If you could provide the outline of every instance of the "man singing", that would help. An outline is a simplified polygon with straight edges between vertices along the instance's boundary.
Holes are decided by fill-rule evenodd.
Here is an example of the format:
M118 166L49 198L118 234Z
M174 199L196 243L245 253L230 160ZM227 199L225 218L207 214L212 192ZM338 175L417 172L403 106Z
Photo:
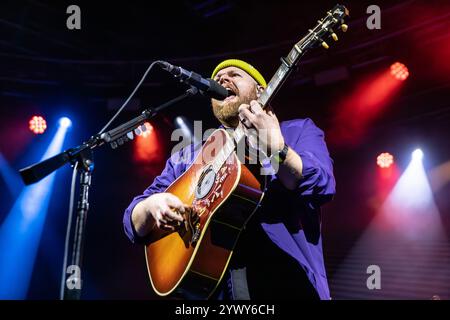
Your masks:
M331 200L335 192L335 184L332 161L326 146L323 132L309 119L296 119L280 123L272 110L265 111L256 100L266 87L266 82L262 75L251 65L241 60L230 59L222 62L213 70L212 78L230 91L230 96L222 101L212 99L212 107L214 115L225 128L235 128L240 125L261 132L266 129L269 135L261 135L259 141L262 147L270 157L275 158L279 166L277 171L269 177L269 183L261 206L252 217L241 234L224 278L212 298L216 299L251 300L266 299L330 299L322 248L321 225L321 205ZM175 195L165 192L166 188L186 170L196 155L192 155L184 162L176 162L171 158L167 161L165 169L141 195L135 197L125 212L123 220L126 234L133 243L143 243L154 228L173 231L174 225L183 221L182 214L186 207Z

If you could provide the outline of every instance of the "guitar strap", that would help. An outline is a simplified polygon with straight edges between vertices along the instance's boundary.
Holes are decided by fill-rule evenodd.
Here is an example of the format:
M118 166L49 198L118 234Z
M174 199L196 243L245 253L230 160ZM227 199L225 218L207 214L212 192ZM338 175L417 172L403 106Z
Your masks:
M235 300L250 300L249 287L248 289L247 276L246 267L230 270L231 289L232 299Z

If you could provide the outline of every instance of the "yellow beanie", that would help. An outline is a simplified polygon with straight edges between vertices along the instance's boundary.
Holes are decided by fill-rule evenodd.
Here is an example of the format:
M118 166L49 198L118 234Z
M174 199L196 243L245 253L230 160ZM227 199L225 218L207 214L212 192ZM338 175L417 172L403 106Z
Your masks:
M223 61L217 65L212 74L211 78L214 78L218 72L222 69L233 66L242 69L255 79L257 83L265 88L266 88L267 84L264 78L258 70L248 63L244 61L236 59L230 59Z

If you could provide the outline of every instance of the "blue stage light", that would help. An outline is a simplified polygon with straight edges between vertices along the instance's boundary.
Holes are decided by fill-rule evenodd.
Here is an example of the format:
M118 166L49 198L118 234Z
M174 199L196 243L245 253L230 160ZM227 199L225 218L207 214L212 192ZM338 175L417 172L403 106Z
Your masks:
M72 121L67 117L63 117L59 119L59 125L62 127L67 128L71 127L72 123Z
M56 171L39 182L29 186L24 187L15 202L0 228L0 299L25 299L26 297L32 273L51 196ZM69 123L66 119L59 127L56 133L41 160L46 159L61 152Z

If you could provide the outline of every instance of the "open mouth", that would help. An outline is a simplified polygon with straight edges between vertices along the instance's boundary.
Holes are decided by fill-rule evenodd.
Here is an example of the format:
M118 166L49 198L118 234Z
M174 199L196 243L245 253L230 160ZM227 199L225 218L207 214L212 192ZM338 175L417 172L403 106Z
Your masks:
M229 95L228 96L225 100L230 100L236 97L237 96L235 91L234 90L230 88L226 88L226 91L227 89Z

